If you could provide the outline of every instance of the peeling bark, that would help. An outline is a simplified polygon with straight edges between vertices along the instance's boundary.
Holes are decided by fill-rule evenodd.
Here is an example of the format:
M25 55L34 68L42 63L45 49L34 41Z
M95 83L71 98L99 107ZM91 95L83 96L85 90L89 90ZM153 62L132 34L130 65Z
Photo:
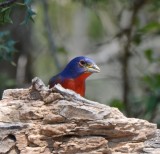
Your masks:
M51 89L47 88L40 79L36 78L32 80L32 86L27 89L9 89L4 91L3 98L0 102L0 153L4 154L8 153L13 154L19 153L24 154L79 154L107 154L116 153L120 154L125 153L154 153L160 150L160 132L157 128L156 124L150 123L147 121L139 119L125 117L118 109L114 108L95 102L86 99L77 94L58 85Z

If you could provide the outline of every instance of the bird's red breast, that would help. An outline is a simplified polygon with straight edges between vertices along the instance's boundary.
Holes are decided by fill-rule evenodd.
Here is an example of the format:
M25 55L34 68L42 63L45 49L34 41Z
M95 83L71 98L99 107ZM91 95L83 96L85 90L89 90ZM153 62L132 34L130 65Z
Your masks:
M85 81L88 76L92 74L90 73L84 73L82 74L76 78L72 79L66 79L61 83L60 83L64 88L73 90L74 91L77 93L78 93L82 96L86 95L85 94Z

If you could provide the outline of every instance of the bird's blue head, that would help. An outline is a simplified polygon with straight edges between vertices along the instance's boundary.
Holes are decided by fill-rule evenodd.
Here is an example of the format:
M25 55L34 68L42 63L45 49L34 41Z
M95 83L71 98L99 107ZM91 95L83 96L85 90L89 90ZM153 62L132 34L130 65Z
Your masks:
M73 59L69 62L65 68L62 73L64 75L62 76L68 77L75 78L84 73L93 74L91 73L96 73L100 72L100 69L93 60L87 57L82 56L78 56L80 57L77 57Z

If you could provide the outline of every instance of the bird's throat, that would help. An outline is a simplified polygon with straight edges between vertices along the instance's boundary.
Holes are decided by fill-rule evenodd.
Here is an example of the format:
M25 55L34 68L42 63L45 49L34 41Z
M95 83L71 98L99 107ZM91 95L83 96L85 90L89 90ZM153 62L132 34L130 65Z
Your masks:
M84 73L77 77L75 80L80 82L85 81L85 79L91 75L92 74L87 72L85 73Z

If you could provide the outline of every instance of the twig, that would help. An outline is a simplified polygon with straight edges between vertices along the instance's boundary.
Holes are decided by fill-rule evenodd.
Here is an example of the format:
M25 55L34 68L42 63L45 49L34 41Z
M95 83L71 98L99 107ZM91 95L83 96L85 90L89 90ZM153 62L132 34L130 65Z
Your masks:
M7 0L3 2L0 2L0 8L3 8L9 6L15 2L17 1L15 0Z

